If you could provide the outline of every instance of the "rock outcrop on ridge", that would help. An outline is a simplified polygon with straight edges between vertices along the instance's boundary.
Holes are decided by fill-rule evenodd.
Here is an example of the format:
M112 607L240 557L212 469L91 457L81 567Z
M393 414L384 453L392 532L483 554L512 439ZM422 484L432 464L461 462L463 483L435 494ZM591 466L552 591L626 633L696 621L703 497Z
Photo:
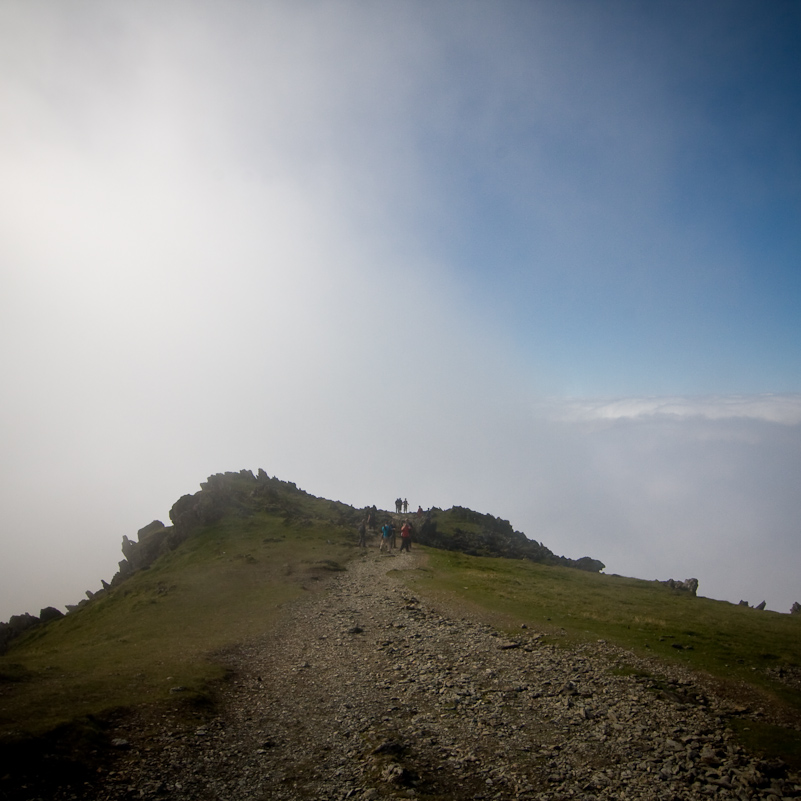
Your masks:
M116 586L133 573L147 567L163 554L173 550L196 531L223 518L227 513L247 517L259 511L282 513L289 519L301 514L299 501L303 498L316 498L293 484L268 475L260 468L256 476L249 470L211 475L196 494L182 496L173 506L169 514L172 525L167 527L157 519L138 531L136 541L123 537L122 549L125 557L119 564L119 571L108 586ZM431 509L421 519L413 514L405 515L415 524L415 540L419 543L449 550L456 550L472 555L526 559L546 564L567 566L597 572L606 567L599 560L588 557L573 559L556 555L544 545L513 529L508 521L458 506L449 510ZM328 511L335 523L356 528L367 512L339 502L330 501ZM388 512L378 510L379 517L396 517Z
M601 561L586 556L579 559L571 559L564 556L557 556L543 544L527 537L523 532L514 530L508 521L485 514L478 513L466 508L456 506L445 512L436 508L424 515L417 527L416 540L422 544L438 548L463 552L469 555L525 559L544 564L572 567L597 573L606 567Z

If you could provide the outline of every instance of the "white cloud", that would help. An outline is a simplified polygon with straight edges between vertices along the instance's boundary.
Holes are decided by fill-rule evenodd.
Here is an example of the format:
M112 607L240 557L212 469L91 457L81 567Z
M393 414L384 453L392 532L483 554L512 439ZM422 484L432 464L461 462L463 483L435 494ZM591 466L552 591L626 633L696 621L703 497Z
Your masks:
M798 425L801 421L801 394L763 394L759 395L646 397L558 400L542 403L540 407L548 416L558 420L578 422L610 421L665 416L679 418L701 418L709 420L724 420L739 419L758 420L786 425Z

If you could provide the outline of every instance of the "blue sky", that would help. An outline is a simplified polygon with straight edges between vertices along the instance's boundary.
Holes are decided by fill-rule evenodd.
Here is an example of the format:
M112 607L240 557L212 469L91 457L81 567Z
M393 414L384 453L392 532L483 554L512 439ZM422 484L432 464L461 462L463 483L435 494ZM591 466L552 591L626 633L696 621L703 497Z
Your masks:
M0 0L0 299L2 572L0 616L71 602L115 573L120 544L213 472L261 467L318 495L388 507L399 493L424 506L460 504L498 515L561 554L601 558L611 571L648 578L700 578L701 593L736 602L742 596L783 612L800 597L797 480L801 466L801 62L801 9L792 2L421 2L121 3Z
M638 4L583 4L554 7L510 6L510 16L487 27L501 31L513 55L503 51L485 29L467 72L475 80L457 78L465 130L479 123L479 137L452 127L424 153L438 190L459 204L455 226L433 237L447 258L463 267L475 300L501 310L524 353L546 361L558 389L588 393L634 393L799 390L799 160L801 131L798 9L790 5L714 4L665 4L654 10Z

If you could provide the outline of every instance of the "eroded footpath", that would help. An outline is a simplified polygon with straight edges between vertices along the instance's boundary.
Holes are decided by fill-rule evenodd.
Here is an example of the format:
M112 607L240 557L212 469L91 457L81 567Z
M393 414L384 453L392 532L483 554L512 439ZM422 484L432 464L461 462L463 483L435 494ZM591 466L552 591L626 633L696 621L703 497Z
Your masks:
M179 730L167 717L156 734L143 739L134 731L124 733L130 746L92 797L100 799L167 798L179 801L264 801L268 799L624 799L775 799L801 797L800 781L780 765L756 760L732 743L721 718L726 703L706 696L689 675L665 671L656 690L651 682L621 674L621 667L637 664L637 659L600 641L570 650L547 644L533 630L523 630L513 641L485 624L441 612L408 591L391 571L418 568L423 553L381 555L374 547L331 580L329 587L288 608L285 620L270 637L241 646L225 658L236 676L224 689L218 715L196 731Z

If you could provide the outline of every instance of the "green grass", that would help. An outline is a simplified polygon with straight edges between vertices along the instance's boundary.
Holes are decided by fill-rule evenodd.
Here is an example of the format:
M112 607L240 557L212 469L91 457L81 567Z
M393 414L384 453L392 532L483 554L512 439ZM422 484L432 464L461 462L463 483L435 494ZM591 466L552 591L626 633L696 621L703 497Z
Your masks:
M464 614L468 611L518 635L522 623L559 645L602 639L642 655L652 657L710 675L736 699L755 698L768 704L782 720L796 725L778 726L735 717L729 722L739 741L751 750L769 756L778 756L796 769L801 769L801 735L796 726L801 717L801 692L775 679L777 669L797 672L801 666L801 618L737 606L672 590L657 582L592 573L564 567L546 566L527 561L471 556L425 548L429 558L425 569L401 574L410 588Z
M406 578L415 591L433 596L455 609L469 609L511 632L520 631L521 624L550 636L556 644L603 639L642 655L654 657L711 675L723 685L746 687L785 712L790 719L801 720L801 692L775 679L775 669L798 671L801 664L801 617L759 611L672 590L660 583L587 572L569 568L546 566L526 561L478 557L428 549L428 567Z
M203 530L154 564L80 610L20 638L0 660L0 739L35 734L88 715L101 715L111 709L176 699L173 688L182 687L180 698L204 697L211 682L224 676L224 668L214 654L238 642L267 633L280 613L280 606L318 585L318 579L348 559L354 550L348 545L342 528L329 523L287 525L283 518L262 513L245 519L232 518Z
M778 755L796 771L801 770L801 738L796 731L786 728L759 721L748 719L733 719L730 724L740 742L753 752L766 758L770 758Z

